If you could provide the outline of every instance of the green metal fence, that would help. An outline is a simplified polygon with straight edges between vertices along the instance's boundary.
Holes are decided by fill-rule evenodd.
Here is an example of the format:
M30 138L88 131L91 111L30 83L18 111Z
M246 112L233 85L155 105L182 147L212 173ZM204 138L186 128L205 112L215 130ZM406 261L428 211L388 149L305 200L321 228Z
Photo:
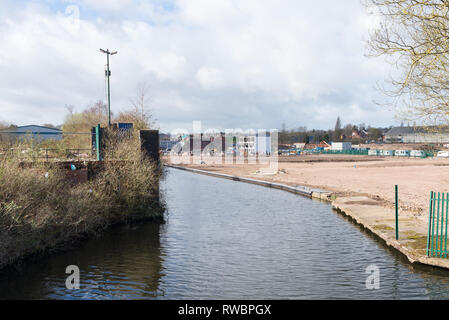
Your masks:
M74 148L70 149L46 148L2 148L0 151L0 159L5 158L12 157L23 160L43 161L70 160L88 160L92 158L92 150L90 149Z
M331 150L321 151L322 154L335 154L354 155L368 155L368 150L353 149L351 150L341 150L339 151L335 150Z
M448 229L448 219L449 197L449 193L431 192L430 198L428 231L427 244L427 256L431 257L446 258L448 257L447 245Z
M297 154L320 155L318 154L339 155L366 155L364 156L370 155L368 149L363 149L341 150L326 150L306 149L302 150L296 149L292 149L290 150L286 150L287 155ZM392 157L407 158L411 158L410 154L400 155L402 156L395 155L395 150L378 150L379 152L374 156ZM421 158L434 157L435 155L433 151L424 150L422 155L417 157L411 157L414 158ZM381 155L380 151L387 151L391 153L382 153Z

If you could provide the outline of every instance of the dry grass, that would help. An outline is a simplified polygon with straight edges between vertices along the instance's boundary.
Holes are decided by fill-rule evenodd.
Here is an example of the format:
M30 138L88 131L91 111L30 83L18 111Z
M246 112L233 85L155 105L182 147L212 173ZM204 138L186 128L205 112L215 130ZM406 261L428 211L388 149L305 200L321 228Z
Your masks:
M113 224L139 219L161 218L163 212L158 203L158 184L160 172L156 165L144 157L140 151L138 139L133 136L120 142L108 141L103 168L96 173L95 179L74 185L66 178L66 171L54 163L34 162L32 168L23 168L20 159L13 153L0 159L0 268L12 263L26 256L62 247L66 244L83 236L96 233Z

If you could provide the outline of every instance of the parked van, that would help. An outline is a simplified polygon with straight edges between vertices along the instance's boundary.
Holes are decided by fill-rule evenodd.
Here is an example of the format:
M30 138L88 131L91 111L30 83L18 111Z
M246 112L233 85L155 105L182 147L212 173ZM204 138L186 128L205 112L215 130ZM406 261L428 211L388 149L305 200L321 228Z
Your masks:
M404 157L410 157L410 151L408 150L395 150L394 156L395 154L395 156Z

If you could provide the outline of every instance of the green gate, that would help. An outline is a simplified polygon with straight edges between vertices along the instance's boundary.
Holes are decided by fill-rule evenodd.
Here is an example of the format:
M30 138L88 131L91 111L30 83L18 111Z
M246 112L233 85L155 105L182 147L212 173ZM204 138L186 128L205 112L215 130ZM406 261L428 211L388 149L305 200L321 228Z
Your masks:
M446 258L448 257L447 245L448 227L448 215L449 197L449 193L431 192L430 198L429 217L427 245L427 256L431 257Z

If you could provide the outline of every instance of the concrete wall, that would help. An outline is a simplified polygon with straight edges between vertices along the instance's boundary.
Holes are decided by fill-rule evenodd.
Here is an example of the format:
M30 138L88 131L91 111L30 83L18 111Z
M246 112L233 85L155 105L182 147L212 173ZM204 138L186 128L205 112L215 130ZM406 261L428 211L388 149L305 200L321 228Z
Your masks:
M158 163L160 162L159 149L160 144L159 139L159 131L157 130L140 130L139 133L140 140L142 151L146 153L150 158Z

